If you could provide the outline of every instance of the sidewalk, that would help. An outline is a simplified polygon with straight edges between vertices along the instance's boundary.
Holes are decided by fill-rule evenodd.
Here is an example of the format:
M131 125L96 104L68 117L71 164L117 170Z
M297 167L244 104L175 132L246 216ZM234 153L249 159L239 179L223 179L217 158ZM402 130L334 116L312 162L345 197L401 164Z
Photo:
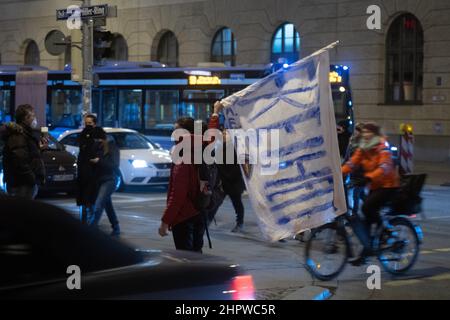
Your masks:
M438 163L434 162L414 162L414 173L427 173L427 178L426 183L427 185L450 186L450 162L442 162Z

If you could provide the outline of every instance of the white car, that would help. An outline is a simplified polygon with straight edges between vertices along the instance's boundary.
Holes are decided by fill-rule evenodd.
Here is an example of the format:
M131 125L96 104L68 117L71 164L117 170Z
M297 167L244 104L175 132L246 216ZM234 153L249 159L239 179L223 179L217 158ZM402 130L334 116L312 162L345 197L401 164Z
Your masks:
M120 175L118 178L117 187L120 188L126 186L150 186L167 185L169 181L170 171L172 161L168 150L163 149L146 137L134 130L119 128L103 128L109 138L113 138L120 150ZM79 154L78 138L82 130L78 129L64 132L57 139L66 146L66 150L76 156Z

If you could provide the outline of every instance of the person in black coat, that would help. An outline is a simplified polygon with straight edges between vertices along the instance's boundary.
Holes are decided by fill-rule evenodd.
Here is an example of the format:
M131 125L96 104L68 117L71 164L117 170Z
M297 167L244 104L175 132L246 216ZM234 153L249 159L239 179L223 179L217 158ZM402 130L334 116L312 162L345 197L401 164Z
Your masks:
M112 231L111 235L116 236L120 236L120 230L118 218L114 209L111 197L116 188L116 177L119 170L120 160L120 152L113 139L108 140L102 140L102 152L100 156L89 161L94 164L96 181L98 185L98 192L94 207L94 213L89 222L89 226L97 227L102 216L103 210L105 210L112 227Z
M244 208L242 200L242 195L245 190L245 184L242 175L241 169L237 159L237 155L234 151L234 156L233 163L227 163L227 144L232 143L230 140L226 130L223 130L223 141L222 152L218 152L218 156L223 158L223 163L217 165L222 186L225 196L228 195L234 208L236 215L236 226L230 231L234 232L238 232L242 231L244 220Z
M3 157L4 183L6 183L7 191L10 195L29 199L33 199L37 194L38 190L38 186L44 184L45 180L45 169L41 154L41 149L45 147L45 142L41 139L39 131L33 129L37 124L36 117L32 106L28 105L20 105L16 111L16 123L8 123L3 129L2 135L4 140Z
M77 162L77 167L78 171L77 176L77 183L78 191L76 199L77 205L81 207L81 220L83 224L87 224L89 216L93 214L93 207L97 198L98 186L95 176L95 164L90 161L101 156L102 148L101 141L106 139L106 132L100 127L96 127L96 117L93 115L87 115L84 120L85 122L85 127L79 137L79 152Z

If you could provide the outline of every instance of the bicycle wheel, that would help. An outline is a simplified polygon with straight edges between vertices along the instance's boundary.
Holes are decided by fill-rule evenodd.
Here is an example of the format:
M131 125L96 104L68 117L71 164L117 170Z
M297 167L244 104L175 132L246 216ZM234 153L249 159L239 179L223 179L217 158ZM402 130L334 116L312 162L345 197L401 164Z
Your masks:
M420 243L418 235L414 226L408 219L401 217L396 217L389 220L390 227L383 229L378 240L379 242L379 250L378 259L386 271L392 274L400 274L405 272L413 266L418 256Z
M344 228L336 226L338 224L329 224L314 230L306 245L305 250L306 267L310 274L320 280L327 281L331 280L340 274L344 268L348 259L349 245L348 239Z

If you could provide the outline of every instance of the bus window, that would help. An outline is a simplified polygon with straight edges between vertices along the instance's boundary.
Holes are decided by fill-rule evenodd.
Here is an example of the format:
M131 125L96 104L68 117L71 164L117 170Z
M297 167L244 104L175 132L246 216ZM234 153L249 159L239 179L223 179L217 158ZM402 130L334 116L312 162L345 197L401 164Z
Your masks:
M80 127L82 119L81 120L82 108L82 96L81 89L69 89L65 90L59 89L54 89L52 92L50 124L54 127L63 127L76 128Z
M116 90L112 89L104 89L102 91L102 95L101 118L101 122L104 127L117 127L116 119L117 101L116 96ZM140 129L140 124L139 127Z
M215 101L222 99L224 96L224 90L183 90L183 102L180 108L180 116L188 116L197 119L206 120L211 114L213 110L213 106Z
M145 129L157 129L163 127L172 125L177 120L178 116L179 94L178 90L157 91L151 90L146 91L145 118Z
M11 111L11 94L10 90L0 90L0 123L6 122L10 122L12 119L10 111Z
M119 126L123 128L135 129L140 130L142 125L141 117L142 95L142 89L136 89L132 90L119 90Z

